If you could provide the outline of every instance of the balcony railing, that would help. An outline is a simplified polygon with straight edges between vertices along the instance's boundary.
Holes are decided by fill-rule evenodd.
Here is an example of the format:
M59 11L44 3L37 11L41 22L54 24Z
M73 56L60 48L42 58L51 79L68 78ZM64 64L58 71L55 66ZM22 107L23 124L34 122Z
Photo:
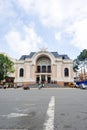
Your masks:
M37 71L34 73L52 73L52 71Z

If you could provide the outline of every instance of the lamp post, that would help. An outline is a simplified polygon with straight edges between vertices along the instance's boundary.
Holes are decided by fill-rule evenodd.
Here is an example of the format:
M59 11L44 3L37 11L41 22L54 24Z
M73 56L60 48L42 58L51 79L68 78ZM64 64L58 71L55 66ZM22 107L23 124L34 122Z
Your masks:
M84 76L86 80L86 76L87 66L87 58L85 58L84 63Z

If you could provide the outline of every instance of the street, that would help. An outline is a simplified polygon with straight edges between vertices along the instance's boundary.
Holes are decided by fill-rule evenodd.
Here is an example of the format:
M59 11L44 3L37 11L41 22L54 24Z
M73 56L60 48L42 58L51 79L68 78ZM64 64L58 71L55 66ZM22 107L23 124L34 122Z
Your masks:
M16 129L14 130L18 129L23 130L21 129L28 130L87 130L87 90L78 89L74 88L43 88L40 90L39 90L36 88L35 88L28 90L24 90L20 88L16 89L0 89L0 129Z

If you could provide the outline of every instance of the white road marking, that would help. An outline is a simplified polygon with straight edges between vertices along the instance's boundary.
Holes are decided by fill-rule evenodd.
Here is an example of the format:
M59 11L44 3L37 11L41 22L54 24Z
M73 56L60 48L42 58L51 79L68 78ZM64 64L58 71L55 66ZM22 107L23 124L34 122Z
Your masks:
M49 104L47 112L47 117L49 118L45 121L44 126L44 130L54 130L54 121L55 107L55 98L56 97L52 96L50 101Z
M0 115L0 116L9 118L20 117L24 116L28 116L28 114L16 113L11 113L7 115Z
M0 129L1 130L29 130L27 129Z

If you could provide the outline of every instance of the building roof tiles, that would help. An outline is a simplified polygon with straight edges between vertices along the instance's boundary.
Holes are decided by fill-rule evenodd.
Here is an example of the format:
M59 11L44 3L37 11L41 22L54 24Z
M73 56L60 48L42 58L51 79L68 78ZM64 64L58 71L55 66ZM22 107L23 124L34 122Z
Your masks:
M52 53L55 58L70 59L68 56L69 55L63 54L65 55L59 55L58 52L49 52ZM25 60L27 58L32 58L33 56L36 52L32 52L28 55L22 55L19 60Z

